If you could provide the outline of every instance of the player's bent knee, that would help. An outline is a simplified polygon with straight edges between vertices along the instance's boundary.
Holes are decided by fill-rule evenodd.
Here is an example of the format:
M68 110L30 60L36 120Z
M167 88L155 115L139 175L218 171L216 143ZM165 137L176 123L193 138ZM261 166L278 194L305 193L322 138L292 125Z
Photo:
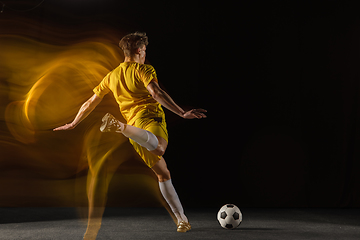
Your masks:
M163 156L165 154L165 150L160 147L158 147L158 148L152 151L150 151L154 154L158 156Z
M163 156L165 153L167 146L167 144L161 144L161 143L160 141L158 147L154 150L150 151L154 154L158 156Z
M154 154L158 156L162 156L164 155L167 148L168 143L167 142L166 140L161 137L157 137L158 139L158 144L157 148L151 151Z

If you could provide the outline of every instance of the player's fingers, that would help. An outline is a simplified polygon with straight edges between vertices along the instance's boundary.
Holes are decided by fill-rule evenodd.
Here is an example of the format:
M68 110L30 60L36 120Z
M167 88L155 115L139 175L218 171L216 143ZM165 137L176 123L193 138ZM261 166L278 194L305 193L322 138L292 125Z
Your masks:
M192 113L193 118L198 118L196 119L202 118L195 112Z
M208 111L205 111L207 110L202 109L197 109L197 115L201 117L202 118L206 118L207 116L203 113Z
M53 131L56 131L63 130L64 127L60 127L53 129Z
M206 115L205 115L201 113L198 113L197 111L196 116L198 119L202 118L206 118Z
M68 130L72 128L68 125L70 124L66 124L66 125L59 127L58 127L52 130L55 131Z

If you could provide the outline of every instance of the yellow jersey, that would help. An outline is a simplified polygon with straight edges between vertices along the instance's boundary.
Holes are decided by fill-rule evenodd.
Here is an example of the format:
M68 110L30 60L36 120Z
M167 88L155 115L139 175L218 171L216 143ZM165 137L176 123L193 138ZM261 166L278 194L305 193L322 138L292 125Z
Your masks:
M94 93L99 97L102 98L111 91L119 105L120 111L129 125L133 125L136 119L143 117L163 117L165 115L161 106L150 94L146 88L151 81L157 81L157 76L153 66L146 64L141 64L134 62L123 62L116 68L106 75L99 85L93 89Z

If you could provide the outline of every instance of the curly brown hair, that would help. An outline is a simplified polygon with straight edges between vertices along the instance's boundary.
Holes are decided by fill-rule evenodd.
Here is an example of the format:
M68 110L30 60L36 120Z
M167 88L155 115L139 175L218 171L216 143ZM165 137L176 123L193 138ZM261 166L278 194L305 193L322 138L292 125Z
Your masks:
M147 46L148 44L148 38L144 32L134 32L136 33L131 33L125 36L120 40L119 45L119 46L123 51L125 55L125 56L129 57L135 55L137 49L143 46L143 45Z

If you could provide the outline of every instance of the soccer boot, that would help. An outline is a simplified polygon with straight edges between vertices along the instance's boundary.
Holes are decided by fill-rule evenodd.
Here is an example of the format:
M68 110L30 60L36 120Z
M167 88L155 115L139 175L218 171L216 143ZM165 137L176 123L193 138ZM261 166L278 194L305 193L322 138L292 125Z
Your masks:
M100 127L100 131L103 132L121 132L121 126L119 122L114 116L109 113L107 113L102 119L102 124Z
M186 232L190 230L191 230L191 226L188 222L182 221L176 226L178 226L177 231L178 232Z

